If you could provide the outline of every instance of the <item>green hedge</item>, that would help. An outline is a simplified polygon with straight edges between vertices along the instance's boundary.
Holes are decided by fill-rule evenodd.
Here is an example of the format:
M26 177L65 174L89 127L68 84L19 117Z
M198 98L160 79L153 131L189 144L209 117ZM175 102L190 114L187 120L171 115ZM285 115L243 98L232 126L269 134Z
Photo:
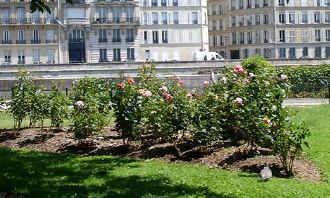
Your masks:
M278 73L287 75L289 80L291 84L291 91L289 97L298 98L304 98L308 97L315 98L325 98L329 97L329 90L328 86L330 79L330 65L323 64L325 65L313 66L299 66L283 67L278 69Z

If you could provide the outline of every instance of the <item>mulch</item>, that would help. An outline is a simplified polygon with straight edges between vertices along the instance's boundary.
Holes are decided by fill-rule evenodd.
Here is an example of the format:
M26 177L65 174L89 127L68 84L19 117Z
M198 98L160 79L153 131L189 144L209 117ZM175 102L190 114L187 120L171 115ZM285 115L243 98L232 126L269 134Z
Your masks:
M51 129L30 128L19 131L11 130L4 130L0 131L0 146L12 148L26 148L38 151L46 152L65 153L65 152L83 155L118 155L127 156L139 159L158 159L169 162L182 161L197 164L202 164L211 168L219 168L227 170L254 173L259 173L267 162L275 177L286 177L285 173L278 157L272 155L272 151L268 149L259 148L247 151L243 146L237 146L233 145L229 142L219 142L213 145L207 146L198 146L188 141L178 145L167 143L162 143L146 142L142 143L137 141L124 145L120 134L112 128L109 127L104 129L101 133L93 135L82 142L75 139L73 135L67 127L59 131L55 131ZM294 177L301 180L316 181L322 181L322 175L316 166L303 156L294 162Z

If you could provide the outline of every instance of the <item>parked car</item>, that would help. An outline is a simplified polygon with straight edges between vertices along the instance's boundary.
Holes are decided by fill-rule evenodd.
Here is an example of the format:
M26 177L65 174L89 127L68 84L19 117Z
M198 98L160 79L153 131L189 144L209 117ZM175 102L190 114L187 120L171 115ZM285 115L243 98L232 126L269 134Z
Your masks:
M11 65L11 63L9 62L5 62L1 63L1 65Z
M217 53L215 52L195 52L194 55L193 60L196 61L224 61L226 60Z

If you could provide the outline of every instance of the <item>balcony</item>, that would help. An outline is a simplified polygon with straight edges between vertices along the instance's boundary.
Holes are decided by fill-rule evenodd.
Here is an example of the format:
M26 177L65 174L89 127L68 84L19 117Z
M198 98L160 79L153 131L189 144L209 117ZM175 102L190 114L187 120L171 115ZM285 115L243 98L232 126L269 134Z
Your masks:
M99 38L99 42L108 42L108 39L106 38Z
M41 40L37 40L33 39L32 41L31 39L31 44L41 44Z
M69 41L71 43L81 43L85 41L84 38L70 38Z
M72 4L83 4L88 3L84 0L72 0Z
M127 23L132 24L130 23L135 24L139 24L140 22L140 18L138 17L123 17L121 18L110 18L112 19L104 18L96 18L91 22L94 24L109 24L107 25L116 24L129 24Z
M47 39L46 42L47 44L52 43L56 43L56 40L52 39Z
M133 38L126 38L126 42L134 42L135 39Z
M113 37L112 42L121 42L121 39L119 38L114 38Z
M109 62L108 59L104 58L100 58L99 61L100 63L105 62Z
M2 42L0 43L5 44L12 44L12 41L10 40L2 40Z
M55 24L56 22L56 20L52 18L40 18L36 19L26 18L0 18L0 24L17 25L35 24Z
M16 44L26 44L26 40L16 40Z

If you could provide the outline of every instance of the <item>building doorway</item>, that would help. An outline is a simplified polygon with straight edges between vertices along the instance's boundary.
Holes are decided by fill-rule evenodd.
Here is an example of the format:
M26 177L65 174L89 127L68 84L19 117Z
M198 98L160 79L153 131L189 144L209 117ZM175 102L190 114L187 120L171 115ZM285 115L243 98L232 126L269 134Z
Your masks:
M72 30L69 34L69 62L72 63L83 63L86 61L85 52L85 33L83 30L75 29L77 30Z

